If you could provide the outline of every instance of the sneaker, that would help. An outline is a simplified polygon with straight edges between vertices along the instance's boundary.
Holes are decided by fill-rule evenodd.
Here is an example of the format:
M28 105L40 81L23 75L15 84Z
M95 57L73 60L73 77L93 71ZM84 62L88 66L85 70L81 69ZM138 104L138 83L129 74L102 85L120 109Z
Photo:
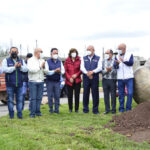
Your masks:
M107 111L103 113L104 115L109 114L109 112Z
M30 118L35 118L35 116L30 116Z

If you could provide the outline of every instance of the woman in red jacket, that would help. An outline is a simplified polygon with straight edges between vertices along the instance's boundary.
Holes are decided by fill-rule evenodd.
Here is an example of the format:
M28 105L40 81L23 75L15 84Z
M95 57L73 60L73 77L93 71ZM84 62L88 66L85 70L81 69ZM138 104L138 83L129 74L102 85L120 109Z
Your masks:
M79 99L80 95L81 81L82 83L81 77L81 73L82 73L80 69L80 67L81 61L79 55L78 57L78 52L75 48L71 48L69 52L69 56L66 60L64 64L65 69L66 83L68 91L68 97L69 111L71 114L73 107L73 91L76 91L74 92L75 94L75 112L78 112L79 108Z

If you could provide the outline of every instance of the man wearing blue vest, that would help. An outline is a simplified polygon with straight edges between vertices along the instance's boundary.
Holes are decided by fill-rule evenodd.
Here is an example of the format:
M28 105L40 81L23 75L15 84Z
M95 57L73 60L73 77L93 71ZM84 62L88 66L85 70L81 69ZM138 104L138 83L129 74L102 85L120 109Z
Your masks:
M118 89L119 93L119 100L120 104L119 108L119 112L124 112L125 110L124 106L125 98L125 87L127 87L127 94L126 111L128 111L132 109L131 105L132 106L133 89L133 80L134 76L133 71L133 67L134 61L133 54L130 53L126 51L126 45L124 44L120 44L118 47L118 56L114 59L116 59L115 62L114 66L117 70Z
M6 85L8 98L8 107L10 119L13 119L14 117L14 108L13 110L14 104L14 95L16 95L16 99L17 117L20 119L22 119L22 102L23 104L22 97L22 87L23 85L22 72L27 72L28 70L26 65L23 60L18 57L18 48L16 47L11 47L10 52L10 57L3 60L2 67L3 65L3 71L5 74Z
M58 59L58 49L56 48L52 48L51 51L51 58L47 60L47 62L45 64L45 68L47 76L46 79L47 89L49 105L49 110L50 108L49 112L52 113L53 113L53 98L54 96L55 104L55 108L54 112L58 114L59 114L59 107L60 91L60 78L61 74L64 74L65 72L64 67L61 61L61 60Z
M93 46L91 45L87 47L87 54L83 59L81 62L81 70L83 73L83 86L84 90L83 97L83 113L88 113L89 111L89 99L90 89L92 90L93 106L93 113L95 114L99 114L99 109L98 111L99 103L99 73L102 69L102 64L99 56L95 55L95 50Z

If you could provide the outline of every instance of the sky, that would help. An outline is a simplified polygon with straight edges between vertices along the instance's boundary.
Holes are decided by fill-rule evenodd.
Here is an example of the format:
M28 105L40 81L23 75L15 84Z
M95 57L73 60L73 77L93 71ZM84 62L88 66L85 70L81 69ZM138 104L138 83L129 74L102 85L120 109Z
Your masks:
M126 43L127 47L127 50L137 56L141 56L146 58L150 57L149 47L150 39L150 0L81 0L6 0L4 1L0 0L0 46L6 49L11 45L19 47L20 43L22 46L22 50L19 50L21 54L25 55L27 51L32 52L36 45L36 39L38 42L38 47L42 48L45 56L50 55L50 49L53 47L57 47L59 50L59 55L63 57L67 57L70 48L77 48L77 49L82 57L85 53L86 47L89 45L94 45L95 49L97 55L102 55L102 49L106 50L110 48L116 50L117 46L121 43Z

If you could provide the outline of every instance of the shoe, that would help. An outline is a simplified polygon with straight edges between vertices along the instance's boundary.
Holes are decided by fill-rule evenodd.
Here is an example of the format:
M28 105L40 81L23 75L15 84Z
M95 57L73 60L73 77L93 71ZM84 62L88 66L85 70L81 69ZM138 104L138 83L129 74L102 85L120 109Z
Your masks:
M40 117L41 116L43 115L41 114L36 114L36 116Z
M93 112L93 114L99 114L99 112Z
M74 111L77 113L79 113L79 111L77 110Z
M23 120L23 117L19 117L17 118Z
M52 113L53 113L53 109L50 109L49 112Z
M90 113L88 112L84 112L83 110L84 115L85 114Z
M54 111L50 109L49 111L51 115L53 112Z
M119 113L124 113L124 110L119 110Z
M14 119L14 117L10 117L10 119Z
M116 112L112 112L112 114L116 114Z
M54 111L54 113L59 114L59 111Z
M105 115L110 113L106 111L107 112L102 113Z
M35 118L35 116L30 116L30 118Z
M69 113L72 113L72 110L69 110Z

